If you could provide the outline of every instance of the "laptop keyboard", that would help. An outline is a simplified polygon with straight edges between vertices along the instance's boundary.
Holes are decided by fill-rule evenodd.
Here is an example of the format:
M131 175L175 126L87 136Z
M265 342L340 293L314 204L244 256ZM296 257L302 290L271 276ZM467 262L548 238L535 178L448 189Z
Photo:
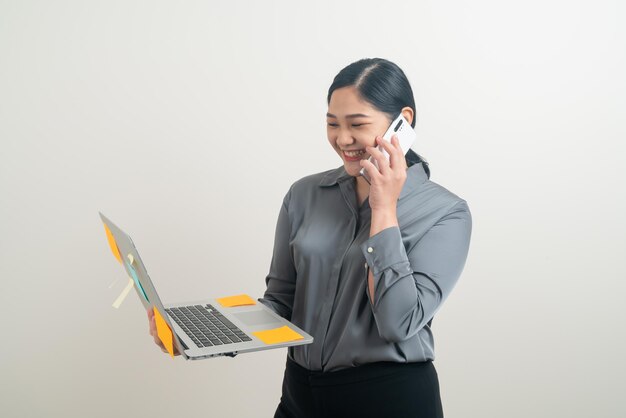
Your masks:
M173 308L166 308L165 310L186 333L198 347L206 347L230 344L239 342L252 341L247 335L211 305L207 304L206 306L199 305L195 305Z

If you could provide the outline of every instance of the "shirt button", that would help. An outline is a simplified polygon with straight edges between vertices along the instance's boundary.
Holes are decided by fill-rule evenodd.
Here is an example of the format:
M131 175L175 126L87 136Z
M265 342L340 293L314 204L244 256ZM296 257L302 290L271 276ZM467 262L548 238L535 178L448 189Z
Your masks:
M368 247L367 249L368 253L372 253L373 252L373 248L372 247Z
M368 267L367 261L364 265L364 268L367 269Z

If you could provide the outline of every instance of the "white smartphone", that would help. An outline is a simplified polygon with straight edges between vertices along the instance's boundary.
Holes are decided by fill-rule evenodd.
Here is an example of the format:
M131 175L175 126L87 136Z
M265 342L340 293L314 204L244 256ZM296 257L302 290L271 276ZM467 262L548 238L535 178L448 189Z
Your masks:
M398 136L399 143L404 155L407 153L415 141L417 136L415 131L401 113L400 113L398 117L392 122L382 138L390 142L391 142L391 137L395 134ZM360 173L368 183L371 183L369 176L365 168L361 168ZM377 147L383 154L387 158L389 158L389 154L379 145ZM378 170L378 165L375 159L371 155L368 160L373 163Z

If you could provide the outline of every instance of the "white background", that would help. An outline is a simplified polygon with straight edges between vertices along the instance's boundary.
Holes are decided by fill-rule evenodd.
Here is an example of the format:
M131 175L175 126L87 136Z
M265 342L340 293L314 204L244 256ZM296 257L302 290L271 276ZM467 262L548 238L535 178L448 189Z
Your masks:
M127 278L109 251L98 212L102 211L132 236L165 302L246 292L256 298L263 295L281 200L291 184L302 176L338 167L342 162L326 141L326 91L341 68L363 57L384 57L401 66L411 82L417 102L419 142L412 147L430 162L433 180L467 200L473 215L473 236L467 264L455 290L435 318L436 360L446 417L625 417L624 403L626 199L625 186L626 47L625 8L622 1L494 1L318 2L0 1L0 303L2 319L0 354L0 415L14 417L212 416L271 417L279 401L286 348L190 363L163 354L148 335L147 316L133 293L117 311L111 307Z

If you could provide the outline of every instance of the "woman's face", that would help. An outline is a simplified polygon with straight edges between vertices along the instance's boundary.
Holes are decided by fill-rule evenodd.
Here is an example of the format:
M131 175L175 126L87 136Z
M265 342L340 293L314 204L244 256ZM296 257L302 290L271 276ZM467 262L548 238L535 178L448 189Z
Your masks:
M377 110L360 98L354 86L347 86L335 90L332 94L328 108L327 119L327 136L331 145L343 160L346 172L353 176L358 176L361 168L359 160L369 158L369 154L365 152L365 146L375 146L375 137L378 135L382 136L388 128L391 121L386 114Z

